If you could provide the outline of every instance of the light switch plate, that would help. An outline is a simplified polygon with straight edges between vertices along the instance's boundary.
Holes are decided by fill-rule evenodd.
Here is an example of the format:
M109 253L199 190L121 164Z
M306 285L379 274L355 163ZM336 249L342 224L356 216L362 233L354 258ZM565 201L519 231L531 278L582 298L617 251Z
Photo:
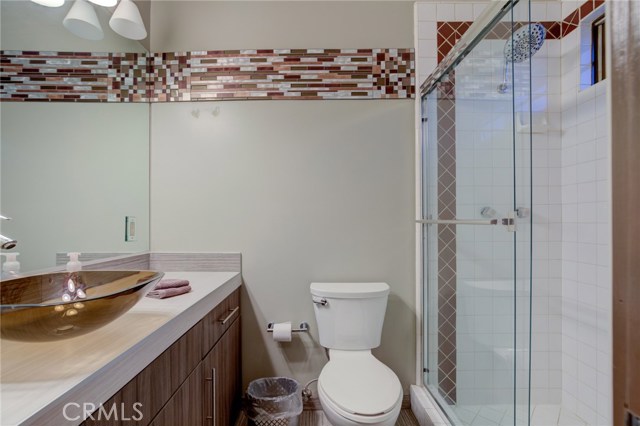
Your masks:
M135 241L137 240L136 225L136 217L132 216L126 216L125 219L125 241L128 242Z

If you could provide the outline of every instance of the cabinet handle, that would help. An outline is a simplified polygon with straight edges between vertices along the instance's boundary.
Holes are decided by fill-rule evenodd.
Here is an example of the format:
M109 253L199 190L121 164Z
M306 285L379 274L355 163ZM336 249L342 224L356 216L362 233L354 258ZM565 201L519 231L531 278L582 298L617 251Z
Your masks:
M216 401L216 368L212 368L212 386L213 390L212 393L213 409L212 413L213 417L213 426L216 426L216 410L217 406Z
M206 419L213 422L213 426L216 426L216 369L212 367L211 371L212 375L211 378L206 378L205 380L209 382L212 382L212 392L211 394L212 396L211 400L212 404L212 416L207 416Z
M221 322L222 326L223 325L231 319L240 308L239 305L232 310L231 311L228 316L223 319L218 320Z

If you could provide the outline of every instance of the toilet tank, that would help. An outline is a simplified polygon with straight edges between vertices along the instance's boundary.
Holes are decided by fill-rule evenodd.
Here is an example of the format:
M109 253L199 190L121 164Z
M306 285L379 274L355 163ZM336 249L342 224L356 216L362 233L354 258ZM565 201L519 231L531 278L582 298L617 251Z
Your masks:
M389 284L379 282L377 283L312 283L310 287L319 334L320 344L325 348L344 350L365 350L380 346L381 335L389 291Z

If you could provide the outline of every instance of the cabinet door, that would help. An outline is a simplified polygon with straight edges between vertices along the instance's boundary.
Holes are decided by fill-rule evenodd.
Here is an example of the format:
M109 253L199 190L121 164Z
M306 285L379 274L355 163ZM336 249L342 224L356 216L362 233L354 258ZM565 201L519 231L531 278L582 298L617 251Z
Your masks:
M201 364L191 374L152 421L151 426L200 426L203 424L202 417L202 406L201 408L203 380Z
M138 422L138 426L147 426L155 416L201 361L202 324L198 323L193 327L141 372L137 376L138 401L141 403L143 418Z
M241 398L240 355L240 322L237 318L223 336L206 356L202 363L204 382L203 416L204 426L226 426L234 424L240 409Z
M111 398L102 405L102 409L99 408L92 413L90 418L86 419L82 426L136 426L142 415L139 405L136 405L137 401L136 379L134 378Z

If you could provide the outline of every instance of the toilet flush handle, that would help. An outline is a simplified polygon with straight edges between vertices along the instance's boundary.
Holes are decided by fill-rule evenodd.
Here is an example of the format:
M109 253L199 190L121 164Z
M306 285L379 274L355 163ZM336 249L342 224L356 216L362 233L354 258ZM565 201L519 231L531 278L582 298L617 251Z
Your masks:
M312 299L313 303L317 305L326 306L328 302L327 301L325 298L321 298L313 296Z

